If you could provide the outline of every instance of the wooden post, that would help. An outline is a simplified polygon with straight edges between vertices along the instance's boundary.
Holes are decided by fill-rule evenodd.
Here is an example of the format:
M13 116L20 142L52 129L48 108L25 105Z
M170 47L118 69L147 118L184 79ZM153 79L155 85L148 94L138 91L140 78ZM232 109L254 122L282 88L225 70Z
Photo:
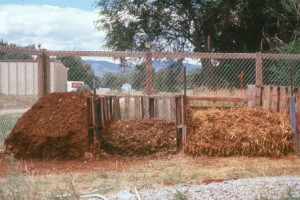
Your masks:
M109 101L108 104L109 102L109 119L111 120L113 117L113 104L112 106L113 99L112 101L113 97L111 96L108 97Z
M94 132L93 115L93 109L92 105L93 97L87 97L87 111L88 127L88 143L91 144L93 143Z
M291 126L293 130L293 139L296 145L298 151L299 149L299 136L297 130L296 118L295 105L295 97L291 96L292 97L289 97L290 116L290 120Z
M99 112L100 104L100 98L94 98L94 120L95 128L94 137L93 141L95 142L96 140L100 141L101 133L100 129L101 125L102 124L98 122L101 121L98 119L101 119L101 113Z
M171 116L171 120L176 120L176 97L174 96L175 97L170 97L170 104Z
M263 92L262 97L263 105L262 105L264 109L265 109L269 111L270 111L271 103L271 86L267 85L266 84L263 88Z
M262 87L254 85L247 85L246 95L247 99L247 107L249 108L258 107L256 106L261 106L262 104L261 100L262 96Z
M129 120L130 118L130 100L129 96L125 96L124 99L125 97L125 110L124 108L125 112L125 120Z
M140 98L136 96L135 98L134 96L134 103L135 115L135 119L141 119L141 114L140 110L141 112L141 107Z
M279 96L280 94L279 100L280 98L279 103L279 111L283 111L287 109L288 95L287 87L285 86L280 86L279 89Z
M149 97L144 97L143 99L144 103L143 101L144 106L143 104L144 108L144 117L145 119L149 119L150 117L149 102Z
M158 97L154 97L154 117L159 117L159 102Z
M43 54L38 56L37 58L38 68L38 95L40 96L49 92L50 92L50 59L46 52L47 52L47 50L43 50Z
M258 86L262 86L263 84L263 80L262 69L263 65L262 54L261 52L257 52L256 55L256 85Z
M153 79L152 72L153 74L152 61L152 54L150 50L149 49L146 53L146 94L149 95L153 94Z
M163 114L162 112L163 119L169 119L169 112L168 114L169 109L166 107L168 106L167 103L167 97L163 96L165 97L162 97L162 106L163 112L162 110Z
M149 118L153 118L155 114L155 108L154 103L155 105L154 100L154 98L149 98Z
M278 90L277 88L279 87L275 86L271 86L271 105L270 107L271 111L275 111L276 113L278 110L278 106L279 108L278 103Z
M113 118L116 120L120 120L121 116L120 118L120 108L119 97L115 96L117 97L114 97L113 105L114 109Z

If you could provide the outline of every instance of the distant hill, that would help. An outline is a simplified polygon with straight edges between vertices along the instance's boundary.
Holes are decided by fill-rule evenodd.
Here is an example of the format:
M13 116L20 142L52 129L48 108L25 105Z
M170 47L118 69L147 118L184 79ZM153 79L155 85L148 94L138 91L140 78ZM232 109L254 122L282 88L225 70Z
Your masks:
M112 62L100 60L99 61L91 60L86 60L84 61L88 64L90 64L96 75L101 76L109 72L117 72L121 70L120 65ZM157 71L161 69L165 68L169 65L167 61L163 61L155 60L157 61L153 61L153 68ZM194 64L184 63L184 66L186 66L187 70L188 71L199 68L201 68L201 64L197 65ZM132 71L136 68L133 66L129 67L126 67L126 71Z

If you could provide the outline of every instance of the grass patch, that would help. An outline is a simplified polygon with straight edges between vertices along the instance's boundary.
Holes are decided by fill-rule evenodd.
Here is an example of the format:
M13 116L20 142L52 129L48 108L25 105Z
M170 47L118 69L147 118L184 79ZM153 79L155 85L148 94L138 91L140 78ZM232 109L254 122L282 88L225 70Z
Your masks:
M78 194L91 189L96 190L98 194L107 195L112 193L116 193L125 188L138 188L138 190L159 188L166 187L174 187L175 191L172 195L172 199L186 199L188 191L182 191L181 188L177 188L178 185L191 185L200 184L207 179L218 179L247 178L263 176L300 176L300 158L296 156L291 156L279 159L261 158L232 157L228 158L215 158L203 157L195 158L183 155L176 155L158 159L147 159L143 162L130 158L117 161L106 162L106 168L101 167L101 160L90 163L76 161L75 165L85 165L85 171L74 171L70 163L74 166L74 161L65 161L64 166L69 166L68 170L64 171L58 171L54 169L59 167L60 162L54 162L47 169L43 168L35 168L34 161L26 164L19 161L12 160L9 167L10 171L7 175L0 179L0 199L18 199L21 195L23 199L78 199ZM283 199L288 200L300 199L292 196L293 192L288 193ZM0 161L0 165L5 164L4 161Z
M5 139L12 129L17 122L19 118L20 118L22 114L6 114L4 115L0 115L0 149L3 144L4 139Z

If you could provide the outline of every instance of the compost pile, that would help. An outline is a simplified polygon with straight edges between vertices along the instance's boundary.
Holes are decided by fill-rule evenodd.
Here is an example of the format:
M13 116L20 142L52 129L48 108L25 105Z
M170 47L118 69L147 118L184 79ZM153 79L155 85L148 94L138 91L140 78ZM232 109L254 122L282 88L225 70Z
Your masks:
M12 153L17 157L26 157L41 158L45 159L50 158L57 158L64 159L77 158L83 156L84 152L88 150L87 131L87 120L86 99L87 93L80 93L72 92L70 93L53 93L42 96L19 120L9 135L5 142L8 152Z
M147 155L159 152L163 152L170 153L176 151L175 123L160 119L151 118L151 119L136 120L120 121L115 121L110 124L108 128L104 131L103 138L103 144L100 145L108 152L122 155L135 156Z
M192 155L227 156L237 155L252 156L280 157L294 151L293 150L292 131L287 114L271 112L257 108L253 109L243 108L234 108L236 109L225 110L213 109L198 111L191 111L188 113L187 128L189 135L187 143L185 147L185 152Z

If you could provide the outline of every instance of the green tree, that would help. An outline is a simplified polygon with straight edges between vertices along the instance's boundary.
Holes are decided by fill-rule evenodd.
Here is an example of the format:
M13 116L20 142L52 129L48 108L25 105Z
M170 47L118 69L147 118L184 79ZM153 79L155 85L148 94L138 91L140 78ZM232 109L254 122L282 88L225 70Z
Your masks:
M145 42L150 42L152 50L159 51L163 50L178 51L213 52L254 52L262 50L271 50L274 44L269 38L280 38L281 41L289 41L294 35L294 31L297 24L296 14L289 8L293 3L289 0L172 0L146 0L142 1L138 0L134 1L128 0L102 0L97 4L100 8L100 18L97 24L98 30L105 30L107 38L106 46L114 50L145 50ZM203 75L203 84L209 87L215 87L215 67L211 63L209 59L202 59ZM140 35L147 35L140 43Z
M83 61L80 57L73 57L70 56L66 57L58 57L57 59L61 61L64 65L64 66L68 68L68 80L71 81L84 81L84 83L88 85L91 88L93 88L93 80L95 79L97 84L99 81L99 77L96 76L91 66Z
M184 60L181 59L174 61L169 61L169 63L167 67L163 69L158 70L155 74L154 79L154 87L157 92L163 91L168 92L178 92L182 90L183 88L183 61Z

